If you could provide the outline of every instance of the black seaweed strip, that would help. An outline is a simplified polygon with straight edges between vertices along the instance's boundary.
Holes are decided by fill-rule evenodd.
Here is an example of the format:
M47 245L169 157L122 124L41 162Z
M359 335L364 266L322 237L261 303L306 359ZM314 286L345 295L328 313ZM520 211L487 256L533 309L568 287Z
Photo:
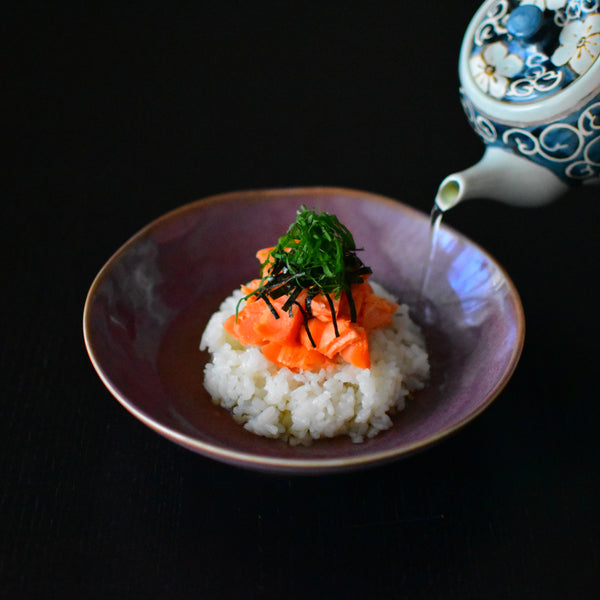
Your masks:
M334 307L333 302L329 294L324 294L327 299L329 305L333 323L334 327L335 336L339 338L339 333L336 316Z
M294 279L295 281L305 273L300 273L291 275L282 281L273 281L268 290L269 295L274 299L293 292L293 290L299 287L297 283L294 283Z
M311 307L313 298L318 294L309 294L306 299L305 302L305 308L307 313L309 317L313 317L312 309Z
M257 293L259 296L267 294L272 295L273 290L277 289L279 285L279 282L275 282L269 277L264 284L263 284L253 293Z
M285 295L289 295L290 287L286 284L280 286L273 289L269 293L269 294L272 299L276 299L281 297Z
M316 348L316 344L312 336L308 323L308 317L306 312L299 302L295 301L294 304L298 306L301 312L303 319L303 325L306 332L308 336L310 342L313 348Z
M351 290L349 287L346 291L346 295L348 300L350 311L351 318L351 322L356 323L357 321L357 315L355 303L353 297Z
M296 303L296 299L301 292L302 291L302 287L298 285L292 290L282 308L283 311L290 311L290 318L292 315L292 306Z

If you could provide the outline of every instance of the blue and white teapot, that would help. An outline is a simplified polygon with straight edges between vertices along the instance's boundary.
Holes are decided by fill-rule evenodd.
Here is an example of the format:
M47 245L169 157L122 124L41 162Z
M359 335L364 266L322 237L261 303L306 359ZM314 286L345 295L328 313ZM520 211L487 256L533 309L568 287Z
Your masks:
M487 146L480 162L465 171L448 176L441 184L435 202L443 211L468 198L488 198L528 206L540 205L559 197L572 185L600 183L600 0L486 0L474 16L463 39L459 62L461 100L470 124Z

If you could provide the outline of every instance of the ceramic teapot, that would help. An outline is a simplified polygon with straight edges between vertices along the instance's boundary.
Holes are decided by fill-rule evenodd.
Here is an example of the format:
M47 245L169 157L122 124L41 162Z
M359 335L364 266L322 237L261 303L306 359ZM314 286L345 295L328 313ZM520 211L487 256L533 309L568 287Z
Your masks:
M473 167L445 178L439 188L435 203L444 211L463 200L476 197L494 199L517 205L536 206L557 199L573 185L600 183L600 0L487 0L475 14L464 36L459 61L460 94L463 107L470 124L487 146L482 159Z

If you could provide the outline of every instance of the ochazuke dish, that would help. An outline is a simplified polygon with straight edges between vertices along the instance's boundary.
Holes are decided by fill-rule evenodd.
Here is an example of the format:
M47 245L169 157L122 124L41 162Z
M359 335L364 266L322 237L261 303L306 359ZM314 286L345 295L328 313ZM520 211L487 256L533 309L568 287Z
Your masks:
M234 419L255 434L284 440L292 444L309 444L316 439L347 435L355 442L361 442L392 426L391 414L403 409L412 392L424 388L429 377L429 361L422 332L409 316L408 306L398 303L386 290L371 279L371 269L360 260L352 234L334 215L310 210L303 206L297 212L296 220L274 246L257 251L260 266L259 277L234 290L211 317L202 336L200 349L210 351L211 359L204 368L204 385L215 403L230 411Z

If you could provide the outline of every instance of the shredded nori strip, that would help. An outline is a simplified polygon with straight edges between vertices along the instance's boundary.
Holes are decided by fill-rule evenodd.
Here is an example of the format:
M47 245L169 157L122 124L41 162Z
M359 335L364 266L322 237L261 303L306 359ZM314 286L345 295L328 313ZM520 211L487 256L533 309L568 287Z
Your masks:
M309 340L313 348L315 348L316 344L312 336L312 334L308 325L308 316L306 311L299 302L293 302L298 307L301 312L303 319L303 325L306 332Z
M265 273L258 288L243 298L240 302L254 295L265 301L275 318L280 318L270 300L288 296L282 308L291 315L294 304L302 310L305 329L313 346L315 345L308 327L308 318L312 316L311 303L314 297L321 293L327 298L334 326L335 336L339 335L333 299L339 299L343 292L347 296L352 323L357 321L357 312L351 289L352 284L364 283L364 276L372 272L371 268L364 265L355 252L362 250L357 248L352 234L335 216L327 213L308 210L303 204L298 211L296 220L269 253L265 261L261 265L261 273ZM304 308L296 299L304 289L307 293Z
M330 295L329 294L325 295L325 296L328 302L328 303L332 317L332 319L334 327L335 336L339 338L339 333L336 316L335 313L335 308L333 302ZM352 296L350 292L349 297Z

